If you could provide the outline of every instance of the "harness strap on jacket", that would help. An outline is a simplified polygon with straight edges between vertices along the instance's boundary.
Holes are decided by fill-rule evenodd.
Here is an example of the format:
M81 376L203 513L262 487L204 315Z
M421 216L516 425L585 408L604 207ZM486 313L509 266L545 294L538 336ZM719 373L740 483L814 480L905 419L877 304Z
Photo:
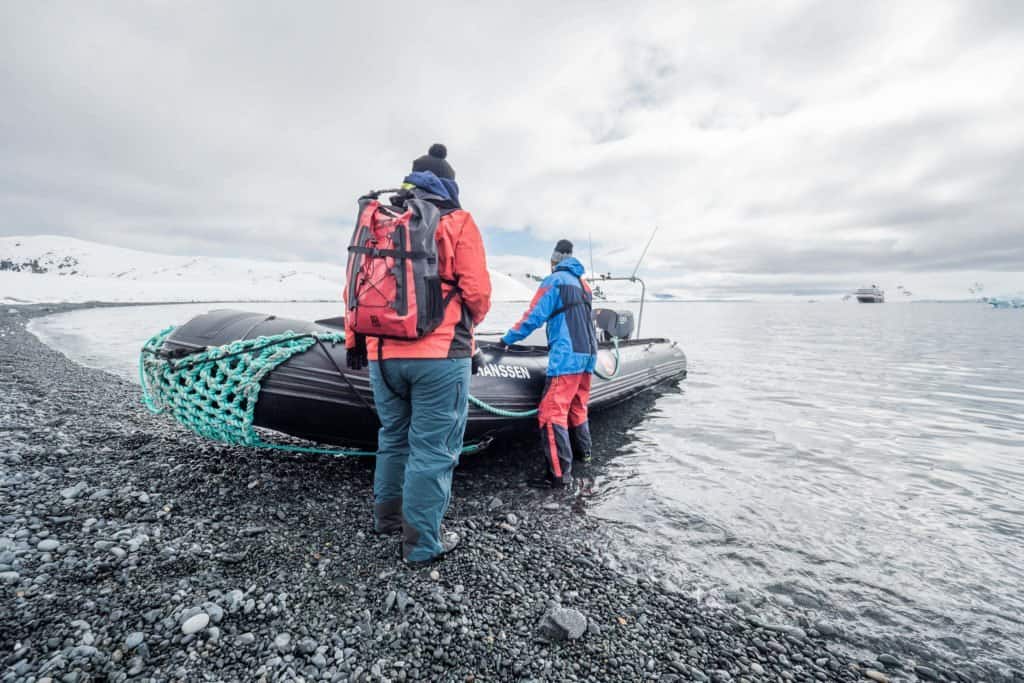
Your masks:
M550 320L559 315L563 313L569 309L578 306L585 306L589 307L590 305L585 302L574 302L558 308L551 312L547 319Z
M412 251L396 249L380 249L371 247L357 246L349 246L348 251L356 253L368 254L375 258L382 257L404 258L415 259L424 259L428 258L428 252L417 250Z
M590 309L592 303L585 301L580 301L567 304L560 307L551 312L547 319L549 321L569 309L578 306L585 306ZM580 283L580 287L583 292L586 291L583 285L582 277L565 268L560 268L555 271L565 272L577 278Z
M449 285L451 289L445 297L443 301L444 309L446 309L448 304L452 301L455 296L462 293L462 291L457 280L452 280L441 278L441 283Z

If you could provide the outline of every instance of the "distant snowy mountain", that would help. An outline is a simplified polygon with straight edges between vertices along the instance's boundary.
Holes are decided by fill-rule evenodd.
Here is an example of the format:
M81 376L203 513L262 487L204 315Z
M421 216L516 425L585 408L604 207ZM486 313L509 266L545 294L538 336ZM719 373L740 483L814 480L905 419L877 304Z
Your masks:
M110 302L307 301L340 300L345 264L316 262L277 262L246 259L174 256L128 249L61 236L0 237L0 302L16 303L105 301ZM528 301L532 295L531 289L512 277L491 270L494 301Z

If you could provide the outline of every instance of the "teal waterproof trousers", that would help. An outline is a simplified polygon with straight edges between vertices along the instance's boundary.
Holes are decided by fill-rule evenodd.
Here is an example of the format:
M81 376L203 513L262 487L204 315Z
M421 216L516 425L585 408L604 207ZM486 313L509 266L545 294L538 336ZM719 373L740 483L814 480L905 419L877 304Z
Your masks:
M440 535L441 522L450 503L453 468L458 464L466 425L471 367L470 358L452 359L391 359L369 362L369 370L374 399L381 425L379 432L374 483L374 501L375 529L380 532L396 530L400 524L403 531L403 558L413 561L429 560L443 552Z

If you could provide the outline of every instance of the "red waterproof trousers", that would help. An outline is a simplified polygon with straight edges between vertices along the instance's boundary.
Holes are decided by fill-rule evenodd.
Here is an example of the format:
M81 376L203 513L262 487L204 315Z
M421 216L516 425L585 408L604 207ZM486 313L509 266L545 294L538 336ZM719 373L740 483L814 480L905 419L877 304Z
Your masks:
M590 459L591 443L588 420L588 406L592 373L586 372L548 377L538 409L538 416L541 432L541 438L549 477L560 483L567 482L571 476L574 449L582 459Z

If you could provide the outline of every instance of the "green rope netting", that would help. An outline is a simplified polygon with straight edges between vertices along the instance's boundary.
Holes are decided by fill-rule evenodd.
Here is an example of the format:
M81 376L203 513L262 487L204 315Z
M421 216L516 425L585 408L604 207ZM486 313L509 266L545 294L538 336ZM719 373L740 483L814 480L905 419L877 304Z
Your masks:
M207 348L180 359L168 358L159 351L174 328L169 327L150 338L141 349L139 369L144 403L153 414L168 412L181 424L203 437L224 443L297 452L353 456L374 456L372 451L333 449L269 443L262 439L252 424L263 378L285 361L319 343L344 343L344 335L337 333L319 333L297 334L291 332L236 341L220 346Z
M170 358L160 350L174 329L173 325L156 334L144 344L140 355L139 370L143 404L154 414L169 412L178 422L203 437L223 443L296 452L348 456L374 456L372 451L323 448L271 443L263 440L255 429L253 421L262 381L270 372L295 355L306 351L316 344L344 343L344 334L331 332L297 334L292 332L241 340L191 353L181 358ZM521 419L536 415L538 410L508 411L488 404L471 395L468 400L476 407L500 416ZM620 370L618 342L616 338L614 351L615 367L610 376L594 370L599 379L611 380ZM462 453L468 453L483 447L479 444L463 446Z

